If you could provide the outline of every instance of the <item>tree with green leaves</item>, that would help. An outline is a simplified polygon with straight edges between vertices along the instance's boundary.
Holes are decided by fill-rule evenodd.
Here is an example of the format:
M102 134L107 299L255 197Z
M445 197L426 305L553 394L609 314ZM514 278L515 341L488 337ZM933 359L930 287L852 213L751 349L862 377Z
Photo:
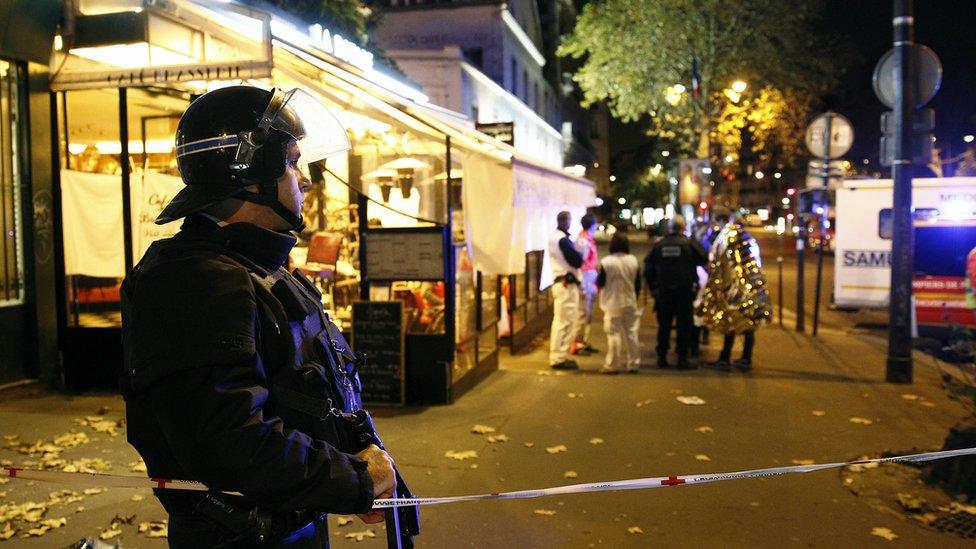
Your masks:
M574 78L584 93L584 104L606 100L614 116L629 122L648 114L650 121L649 134L658 138L674 153L684 156L698 156L703 143L719 143L722 148L711 147L708 154L725 156L725 144L713 126L732 101L725 92L732 80L744 80L751 90L776 90L753 94L749 101L753 113L784 114L774 106L757 105L764 99L770 101L790 97L806 108L833 83L833 62L820 43L822 36L815 29L821 6L819 0L597 0L584 7L573 32L564 39L558 54L584 59ZM697 70L701 89L692 97L692 74ZM784 134L768 128L764 135L772 139ZM797 149L769 143L781 153ZM770 123L789 118L781 115Z

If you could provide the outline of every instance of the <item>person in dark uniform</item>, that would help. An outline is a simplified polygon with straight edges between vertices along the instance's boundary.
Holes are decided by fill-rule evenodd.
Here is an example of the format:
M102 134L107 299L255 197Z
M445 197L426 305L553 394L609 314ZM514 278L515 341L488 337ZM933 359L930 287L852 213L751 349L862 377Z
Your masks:
M698 242L684 235L685 219L677 214L671 221L669 233L654 245L646 256L644 273L648 288L655 300L655 309L658 322L658 334L657 351L659 368L668 368L667 355L669 347L672 322L677 318L677 369L690 369L688 355L693 329L692 307L698 279L696 268L707 263L707 254Z
M320 294L298 271L287 272L288 255L303 224L300 213L309 182L306 165L348 148L346 134L333 115L307 92L235 86L214 90L193 101L177 127L177 160L185 186L156 218L160 224L186 217L177 236L154 243L121 285L124 365L121 383L126 404L127 438L143 458L151 478L200 480L210 492L156 489L155 494L169 514L170 547L328 547L325 513L359 514L367 522L383 521L382 511L371 511L374 499L392 497L396 484L392 457L374 444L352 454L338 448L349 448L348 413L361 409L356 357L321 307Z

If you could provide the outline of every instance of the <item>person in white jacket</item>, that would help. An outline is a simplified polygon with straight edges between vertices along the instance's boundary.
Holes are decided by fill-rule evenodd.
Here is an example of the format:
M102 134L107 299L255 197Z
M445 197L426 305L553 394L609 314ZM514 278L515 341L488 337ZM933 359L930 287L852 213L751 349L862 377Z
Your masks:
M637 258L630 253L629 242L625 236L617 234L612 237L609 247L609 255L601 260L597 284L599 288L599 305L604 314L604 327L607 337L607 353L601 373L614 374L624 371L635 373L639 372L641 355L638 334L642 311L637 304L637 296L641 283L640 270Z

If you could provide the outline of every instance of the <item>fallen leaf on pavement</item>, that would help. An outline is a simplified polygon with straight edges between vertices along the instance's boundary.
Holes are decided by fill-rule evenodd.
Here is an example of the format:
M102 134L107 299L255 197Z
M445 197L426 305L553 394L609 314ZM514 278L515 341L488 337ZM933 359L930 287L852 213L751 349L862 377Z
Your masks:
M445 452L445 457L446 457L458 460L463 460L473 458L477 458L478 456L477 452L474 450L458 451L450 450Z
M351 517L345 517L339 516L341 517L337 517L337 522L338 526L344 526L354 521Z
M565 472L564 473L564 478L577 478L579 474L575 471L567 471Z
M847 469L852 472L856 472L857 473L862 472L867 469L877 468L880 465L876 462L872 462L868 463L856 463L848 466ZM861 459L866 459L865 457Z
M574 393L572 392L567 394L567 397L572 399L575 398L582 398L583 394L581 393Z
M107 490L106 488L100 487L96 487L92 488L87 488L82 491L86 495L94 495L106 492Z
M129 499L134 502L138 502L143 500L144 496L139 494L135 494Z
M143 460L140 460L136 462L130 463L130 471L133 472L143 472L143 473L147 472L146 466Z
M852 417L848 420L852 423L864 425L872 425L873 421L869 419L860 417Z
M821 410L814 410L813 412L812 410L812 415L819 417L825 416L826 414L826 412Z
M652 399L644 399L646 400L642 401L636 403L636 407L640 407L656 402Z
M976 505L966 505L956 501L950 503L949 509L951 513L966 513L976 515Z
M901 394L901 398L907 400L911 401L915 401L919 400L920 396L913 394L906 394Z
M491 435L486 438L489 443L504 442L508 441L510 439L504 434L500 434L496 435Z
M470 465L471 470L472 469L476 469L480 466L476 463L474 463Z
M547 453L552 454L560 453L561 452L565 452L568 450L566 446L561 444L556 446L548 447L546 449Z
M360 542L367 538L375 538L376 536L374 532L370 529L358 532L351 532L346 534L345 537L347 539L354 539L358 542Z
M674 452L667 452L665 455L668 457L673 457L677 454Z
M701 426L696 428L695 427L695 431L699 433L712 433L713 429L709 426Z
M538 370L536 375L543 376L550 376L554 374L550 370L546 370Z
M484 434L493 433L497 430L493 427L477 424L472 427L471 432L477 434Z
M793 458L792 463L796 465L812 465L816 462L812 459L794 459Z
M920 403L923 406L933 408L935 407L935 404L932 402L928 401L924 401Z
M679 396L675 398L683 404L688 405L692 405L696 406L701 405L705 405L706 401L697 396Z
M59 528L67 524L67 519L64 517L54 519L46 519L41 522L42 525L46 526L51 529Z
M16 531L13 527L11 522L6 522L3 529L4 530L0 530L0 540L5 540L9 539L15 535Z
M699 461L711 461L710 457L704 454L697 454L696 456L695 454L695 459Z
M892 541L898 538L899 536L891 531L890 529L882 527L873 527L870 535L881 537L889 541Z
M99 534L99 538L104 541L105 540L110 540L115 538L122 534L122 530L113 528L102 532Z
M533 511L535 515L546 516L552 516L556 514L556 511L554 510L537 509Z
M924 498L907 493L898 493L897 498L900 505L907 511L917 513L924 511L929 507L927 502Z
M644 534L644 532L640 527L636 526L632 526L627 529L628 533L633 534Z
M5 477L6 478L0 478L0 485L8 483L10 479Z
M604 439L598 437L594 437L589 440L589 444L595 445L602 444L604 443Z
M534 446L534 443L532 442L525 442L524 445L525 447L530 448Z
M168 523L165 521L149 521L145 522L141 522L138 527L138 532L145 535L149 538L161 538L168 537Z

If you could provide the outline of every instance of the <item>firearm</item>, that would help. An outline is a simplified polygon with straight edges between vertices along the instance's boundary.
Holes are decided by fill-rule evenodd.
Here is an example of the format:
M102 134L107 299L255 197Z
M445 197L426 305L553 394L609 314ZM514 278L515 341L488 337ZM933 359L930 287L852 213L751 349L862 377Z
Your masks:
M385 514L388 547L392 549L412 549L414 545L412 538L420 533L419 506L406 506L386 509ZM349 414L340 414L343 420L339 423L345 427L347 438L351 447L345 450L351 453L357 453L374 444L381 449L385 449L376 431L369 413L365 410L359 410ZM394 467L396 485L394 498L414 498L395 465Z

